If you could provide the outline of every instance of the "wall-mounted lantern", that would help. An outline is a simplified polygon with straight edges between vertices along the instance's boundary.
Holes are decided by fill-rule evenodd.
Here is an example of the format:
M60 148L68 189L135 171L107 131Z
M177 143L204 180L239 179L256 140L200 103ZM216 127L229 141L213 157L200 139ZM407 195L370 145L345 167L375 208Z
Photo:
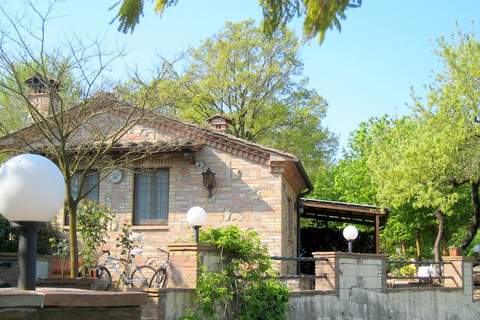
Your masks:
M203 182L204 186L208 189L209 193L208 197L211 198L212 196L212 191L215 186L215 173L209 168L208 167L206 171L202 173L203 178Z

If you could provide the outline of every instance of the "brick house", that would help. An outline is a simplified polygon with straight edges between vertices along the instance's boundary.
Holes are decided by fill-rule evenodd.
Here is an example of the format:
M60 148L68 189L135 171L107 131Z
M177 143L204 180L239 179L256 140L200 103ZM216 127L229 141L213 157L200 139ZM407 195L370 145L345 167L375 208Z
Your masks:
M204 127L168 118L159 114L153 118L133 126L123 138L121 148L132 148L144 144L169 142L170 147L149 156L132 169L119 168L110 173L108 177L102 177L93 170L85 184L93 187L88 198L111 208L117 217L116 221L111 227L111 236L107 245L114 249L113 243L124 221L132 225L132 230L142 234L143 257L158 256L157 248L176 242L191 241L193 233L186 221L185 214L191 206L202 206L208 213L207 226L217 227L234 224L243 229L254 229L259 233L261 240L268 248L271 255L296 256L298 248L298 223L297 200L312 187L299 159L293 155L243 140L226 133L230 121L219 115L207 119ZM38 111L48 117L50 112L48 95L39 90L32 90L30 95ZM202 174L209 168L215 175L215 185L211 192L203 185ZM35 144L35 125L30 125L13 134L21 134ZM101 116L113 121L124 116L121 112L112 111ZM295 273L295 263L287 263L282 266L282 273ZM107 94L101 102L114 104L119 102L112 96ZM0 139L0 147L4 147L11 143L12 135ZM63 225L65 217L59 213L58 222Z

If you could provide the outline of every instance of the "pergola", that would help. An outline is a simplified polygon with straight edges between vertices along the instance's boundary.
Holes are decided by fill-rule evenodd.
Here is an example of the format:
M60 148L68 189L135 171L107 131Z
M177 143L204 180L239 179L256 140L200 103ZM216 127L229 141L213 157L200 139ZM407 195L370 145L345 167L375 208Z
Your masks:
M306 198L302 198L299 204L300 217L326 221L345 222L359 225L374 226L375 230L375 251L378 255L380 252L380 229L386 222L389 213L388 209L383 210L377 206L331 201Z

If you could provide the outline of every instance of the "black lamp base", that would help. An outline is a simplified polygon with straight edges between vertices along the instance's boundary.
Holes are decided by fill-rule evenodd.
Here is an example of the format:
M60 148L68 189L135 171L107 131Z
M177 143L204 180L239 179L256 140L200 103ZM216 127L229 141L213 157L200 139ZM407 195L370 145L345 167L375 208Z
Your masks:
M195 243L198 243L199 241L199 234L200 226L195 226L193 227L194 231L194 239Z
M13 225L19 228L20 233L19 238L18 257L19 265L18 288L22 290L35 290L36 286L36 264L37 244L38 230L44 227L47 224L43 222L27 221L15 221Z

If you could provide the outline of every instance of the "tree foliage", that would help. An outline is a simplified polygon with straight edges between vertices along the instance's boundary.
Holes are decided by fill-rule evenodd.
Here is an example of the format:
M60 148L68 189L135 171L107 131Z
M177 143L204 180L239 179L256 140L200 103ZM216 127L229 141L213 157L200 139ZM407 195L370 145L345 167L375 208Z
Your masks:
M102 247L106 242L106 238L108 235L108 227L113 220L114 216L110 209L101 205L99 205L91 201L85 201L79 206L78 215L78 227L80 236L81 246L79 252L82 259L84 270L85 272L98 264L98 259L102 253L101 251Z
M303 66L299 56L300 42L290 31L283 29L275 33L272 39L267 39L251 19L237 23L226 23L225 28L215 35L189 51L184 72L170 73L171 79L152 84L155 88L155 98L149 102L152 108L157 108L162 103L167 103L162 109L169 115L206 126L206 119L216 114L224 114L232 120L228 132L240 138L290 152L298 156L310 171L314 171L330 161L336 147L336 139L323 125L323 120L326 114L327 103L315 90L308 88L308 79L302 76ZM118 88L122 95L134 99L130 87ZM173 92L171 96L165 95Z
M69 216L69 230L71 277L77 277L78 271L77 211L80 203L95 186L85 189L87 177L92 169L98 171L100 181L109 175L112 170L118 167L131 168L133 163L161 150L165 146L146 148L141 153L136 150L131 150L111 158L112 150L135 125L156 116L150 109L146 108L139 95L136 107L103 93L112 88L106 75L112 63L123 56L123 51L104 52L102 41L95 39L84 40L78 36L61 43L50 44L47 39L49 21L53 18L55 1L43 7L28 1L26 5L33 18L29 21L0 7L1 24L0 33L0 113L9 108L21 107L22 114L27 116L29 130L17 131L18 125L7 117L0 119L0 133L3 137L1 154L8 155L25 152L45 155L57 164L64 177L66 189L65 209ZM46 108L43 113L31 97L28 83L32 78L40 84ZM117 121L111 121L111 115L114 111L123 114ZM77 188L78 192L74 190L74 180L78 181ZM145 89L141 94L148 95L151 90ZM170 65L166 64L164 69L169 69Z
M267 36L271 37L275 32L284 27L293 19L297 17L304 16L303 30L305 38L310 39L317 36L320 43L323 42L327 30L334 28L341 32L341 20L346 19L346 10L351 7L359 7L361 4L361 0L295 0L259 0L259 4L262 8L264 18L263 23L263 31ZM115 18L119 20L119 25L118 30L125 33L132 32L139 23L144 11L144 0L121 0L114 4L113 8L120 4L118 13ZM177 4L178 0L154 0L154 12L158 14L163 14L166 9Z
M388 132L372 158L370 163L375 174L375 178L382 187L379 197L395 206L400 206L410 201L416 208L428 208L433 212L441 211L447 217L460 215L469 216L471 220L467 226L468 230L460 246L464 249L470 244L477 231L480 221L480 205L478 199L478 191L480 180L479 151L479 131L478 120L480 96L478 85L480 70L480 44L473 35L459 32L450 42L443 38L439 39L439 48L436 52L443 63L444 69L436 75L435 80L429 87L429 92L425 102L415 97L414 115L405 120ZM470 199L471 205L465 205L465 197Z

